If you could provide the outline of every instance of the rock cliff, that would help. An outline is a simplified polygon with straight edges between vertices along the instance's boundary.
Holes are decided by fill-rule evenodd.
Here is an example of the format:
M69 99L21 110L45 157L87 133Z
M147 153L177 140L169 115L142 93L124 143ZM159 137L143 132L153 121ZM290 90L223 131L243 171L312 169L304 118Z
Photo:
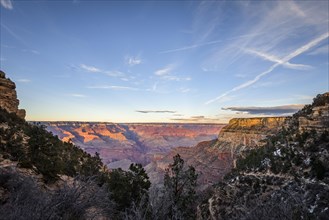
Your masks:
M312 108L311 107L308 111L309 114L302 116L298 117L299 131L303 132L308 131L314 130L318 132L321 132L326 130L329 131L329 127L327 126L329 123L329 103L326 103L322 100L329 99L329 91L321 96L317 97L319 98L320 106L316 106Z
M265 117L261 118L235 118L230 120L229 124L222 128L219 133L218 138L212 141L208 141L202 142L191 148L186 148L182 147L172 149L165 157L152 161L149 165L145 167L153 183L159 183L163 180L161 178L165 170L171 162L174 155L179 154L187 164L193 166L199 174L198 184L200 189L204 189L208 186L217 182L225 176L232 168L236 167L236 160L244 152L265 144L265 142L262 142L265 138L274 134L283 126L286 119L286 117Z
M297 113L286 119L280 130L274 135L267 137L262 148L254 148L238 159L236 169L229 173L224 180L218 183L214 190L201 206L199 204L198 219L320 219L327 219L329 214L328 200L329 196L329 130L329 94L325 93L316 97L311 105L307 105Z
M244 151L259 147L265 144L264 140L268 137L277 133L279 129L281 129L284 124L287 117L265 117L261 118L234 118L230 120L228 125L222 129L218 136L218 141L215 146L222 152L230 153L233 163L233 167L236 167L236 158L241 155Z
M237 148L247 147L252 148L261 145L261 141L269 135L275 134L283 125L287 117L264 117L262 118L234 118L229 121L229 124L222 129L218 136L218 146L223 149L228 148L228 149Z
M23 109L18 109L19 104L19 100L17 98L16 89L15 91L16 87L15 83L10 80L11 79L6 78L4 71L0 71L0 107L6 110L10 113L14 113L18 115L19 117L24 119L26 114L25 110Z

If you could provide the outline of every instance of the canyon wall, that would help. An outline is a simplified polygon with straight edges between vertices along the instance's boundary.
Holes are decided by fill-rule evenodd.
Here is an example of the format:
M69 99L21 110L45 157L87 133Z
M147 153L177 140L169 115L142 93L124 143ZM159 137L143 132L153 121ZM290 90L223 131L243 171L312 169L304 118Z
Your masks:
M329 124L329 104L327 103L318 103L323 105L313 107L313 108L309 110L309 114L305 116L301 116L298 118L299 130L299 131L303 132L304 131L309 131L314 130L318 132L327 131L329 131L329 129L327 125ZM318 97L320 101L318 102L324 102L321 100L329 99L329 92L327 92Z
M257 149L251 154L239 159L237 169L215 186L211 194L198 208L198 219L301 219L305 218L316 219L326 219L329 214L328 204L329 192L329 155L328 151L329 141L329 92L314 97L313 104L304 106L301 110L285 120L283 124L274 122L281 127L285 127L275 135L263 149ZM234 146L245 144L242 138L238 140L227 139L227 146L230 142ZM221 130L218 142L220 148L221 137L225 138L225 134L230 125ZM272 133L271 129L266 133Z
M177 124L155 123L136 123L132 124L110 123L74 122L42 122L46 129L59 137L62 141L70 141L91 154L98 152L104 163L111 168L116 168L120 167L126 169L129 167L130 163L139 163L146 165L153 161L156 161L162 158L172 149L178 147L191 147L202 141L214 139L220 130L224 125L220 124Z
M11 79L6 78L4 71L0 71L0 107L6 110L10 113L14 113L18 115L19 117L24 119L26 114L25 110L23 109L18 109L19 104L19 100L17 98L16 87L15 83L10 80Z
M229 124L222 129L218 136L218 143L216 144L221 150L226 151L230 151L235 154L237 154L247 148L248 149L263 145L262 141L268 136L275 134L285 124L286 117L264 117L262 118L234 118L229 121Z
M202 142L192 148L177 148L173 149L164 157L151 163L145 167L153 183L158 183L162 182L162 178L165 170L171 162L172 163L174 155L179 154L184 160L186 164L194 167L199 175L198 181L199 183L200 189L204 189L208 186L217 182L225 176L235 165L237 157L244 151L263 145L262 140L264 140L267 136L275 134L285 123L286 117L265 117L261 118L235 118L230 120L228 125L222 128L220 131L217 139L210 141Z

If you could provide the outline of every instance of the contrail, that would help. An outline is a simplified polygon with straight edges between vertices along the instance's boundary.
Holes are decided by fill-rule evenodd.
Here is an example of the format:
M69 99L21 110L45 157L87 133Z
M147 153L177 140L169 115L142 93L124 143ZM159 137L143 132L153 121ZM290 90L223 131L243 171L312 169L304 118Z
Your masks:
M222 42L222 40L218 40L216 41L212 41L204 43L196 44L188 46L175 49L167 50L159 52L161 54L174 52L186 50L195 48L203 46L208 45L214 44Z
M298 69L303 70L312 68L311 66L302 64L293 64L289 62L284 62L279 58L275 56L270 54L266 54L266 53L254 50L249 49L245 51L248 53L254 54L264 59L275 63L279 63L288 68L294 69Z
M329 37L329 32L323 34L317 38L304 45L286 56L280 60L281 62L276 63L273 65L267 70L263 72L258 75L253 79L246 82L228 91L213 99L209 100L204 103L207 105L219 100L231 93L250 86L251 85L255 83L264 76L268 74L274 70L274 69L280 65L283 65L288 62L293 58L301 54L320 43L323 40Z

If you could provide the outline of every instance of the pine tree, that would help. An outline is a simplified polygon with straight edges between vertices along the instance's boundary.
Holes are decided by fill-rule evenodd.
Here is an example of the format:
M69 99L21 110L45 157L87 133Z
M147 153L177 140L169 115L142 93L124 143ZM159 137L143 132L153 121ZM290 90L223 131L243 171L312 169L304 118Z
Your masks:
M175 219L175 216L179 216L179 218L190 219L195 217L195 209L196 193L195 189L197 184L197 174L194 167L190 166L186 169L184 169L184 161L178 154L173 157L174 163L170 164L165 174L164 178L165 194L169 197L171 201L171 205L169 206L168 215L169 219Z

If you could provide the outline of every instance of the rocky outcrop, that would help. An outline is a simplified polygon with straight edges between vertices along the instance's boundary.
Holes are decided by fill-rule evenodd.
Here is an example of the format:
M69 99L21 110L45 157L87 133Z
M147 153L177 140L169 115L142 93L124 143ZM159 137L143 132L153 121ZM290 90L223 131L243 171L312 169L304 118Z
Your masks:
M299 127L299 131L302 131L301 132L314 130L317 132L329 131L329 126L328 128L329 120L329 104L327 103L322 104L324 105L314 107L309 110L309 114L305 116L300 116L298 119ZM329 97L329 91L321 96L321 99L328 99Z
M0 71L0 107L8 111L8 112L17 114L20 118L25 118L26 113L24 109L18 109L19 104L19 100L17 98L16 90L16 86L14 82L13 82L9 79L5 77L5 73L2 71Z
M328 118L329 112L329 96L326 92L325 94L316 96L312 105L308 105L285 121L281 129L274 135L267 139L266 144L260 148L255 148L249 153L238 159L236 169L227 175L225 179L218 184L205 202L198 207L198 219L327 219L329 214L328 200L329 196L329 138L328 134L329 128ZM225 133L225 129L221 132Z
M228 125L224 127L221 131L218 136L218 145L220 148L229 150L230 148L245 147L252 148L261 145L261 141L266 138L266 136L276 133L284 124L286 117L265 117L261 118L235 118L230 120Z
M233 167L236 167L236 160L244 151L263 146L266 142L264 140L271 135L276 134L279 129L281 129L284 124L287 117L265 117L261 118L235 118L230 120L228 125L224 127L221 131L218 136L218 141L216 145L220 150L222 152L230 153L233 163Z

